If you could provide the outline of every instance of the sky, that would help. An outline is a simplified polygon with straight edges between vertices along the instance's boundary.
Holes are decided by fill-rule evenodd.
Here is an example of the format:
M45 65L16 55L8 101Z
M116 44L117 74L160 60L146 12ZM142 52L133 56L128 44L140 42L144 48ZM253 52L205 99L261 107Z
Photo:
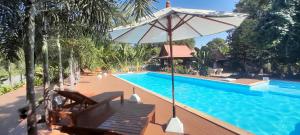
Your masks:
M171 6L174 7L188 8L201 9L213 10L220 11L226 11L231 12L235 8L235 4L238 3L239 0L171 0ZM197 48L198 47L200 47L204 45L208 42L215 38L221 38L226 39L226 38L228 34L225 32L221 33L220 33L213 35L203 37L199 37L195 38ZM165 6L166 0L156 0L159 2L155 3L154 2L154 7L159 10L165 8Z

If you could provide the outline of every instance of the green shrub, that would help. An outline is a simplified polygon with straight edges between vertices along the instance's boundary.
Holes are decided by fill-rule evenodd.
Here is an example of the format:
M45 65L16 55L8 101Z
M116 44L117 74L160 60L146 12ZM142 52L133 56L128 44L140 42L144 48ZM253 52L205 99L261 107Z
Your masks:
M146 66L146 70L153 71L159 71L160 69L160 65L152 64L150 65L148 65Z
M6 76L1 76L0 74L0 84L1 86L4 82L5 80L6 82L7 78Z
M13 86L5 85L0 86L0 95L2 95L6 93L10 92L19 88L23 86L25 84L22 82L20 83L18 83Z
M6 80L8 79L8 75L7 71L5 71L3 67L0 67L0 85Z
M208 67L206 66L202 66L201 68L200 66L199 74L205 76L209 75L208 74Z
M14 91L15 90L21 87L25 84L24 82L21 82L16 84L13 86Z
M10 86L4 85L6 86L1 86L0 89L0 95L2 95L9 92L13 90L14 89Z
M181 66L176 66L175 70L176 68L176 73L184 74L188 74L189 72L188 68L185 67L185 66L179 65Z
M35 86L41 86L43 84L43 80L42 77L35 76L34 83Z

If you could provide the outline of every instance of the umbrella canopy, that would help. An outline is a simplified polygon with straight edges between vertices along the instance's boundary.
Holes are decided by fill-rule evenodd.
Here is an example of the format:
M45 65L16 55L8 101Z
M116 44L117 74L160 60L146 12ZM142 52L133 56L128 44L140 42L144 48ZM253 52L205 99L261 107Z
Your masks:
M126 26L117 27L110 32L110 34L113 40L118 42L138 44L143 43L152 43L169 41L170 47L171 70L172 88L173 118L170 120L166 130L173 132L183 133L183 125L180 121L176 116L175 104L174 83L174 72L173 55L172 40L179 40L214 34L230 30L238 27L247 16L246 14L236 13L220 12L209 10L188 9L178 8L171 8L168 0L166 8L154 13L152 17L146 17L142 18L139 22Z
M197 37L200 36L205 36L222 32L230 30L238 27L247 16L246 14L236 13L220 12L209 10L189 9L169 7L159 11L155 13L150 17L144 17L137 23L126 26L116 27L110 34L113 40L118 42L138 44L141 43L150 43L163 42L168 41L168 16L171 16L172 28L171 26L173 40L179 40Z

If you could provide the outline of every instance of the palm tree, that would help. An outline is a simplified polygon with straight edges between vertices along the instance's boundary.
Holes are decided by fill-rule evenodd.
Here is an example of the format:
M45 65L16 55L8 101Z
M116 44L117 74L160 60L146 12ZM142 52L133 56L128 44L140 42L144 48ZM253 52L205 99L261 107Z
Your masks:
M0 22L0 52L3 56L5 67L8 73L10 85L12 85L12 80L11 65L12 63L16 63L19 59L19 53L21 48L21 42L20 38L22 34L22 27L20 23L19 23L22 18L21 19L21 14L17 12L18 8L14 7L21 1L14 1L10 3L8 3L5 1L1 1L0 4L0 17L1 15Z
M44 92L44 96L46 95L48 88L50 84L49 69L48 46L48 39L47 22L48 24L47 18L47 14L46 16L47 10L47 5L42 3L42 5L44 5L45 6L41 6L44 8L45 12L43 12L42 19L42 26L43 24L42 33L42 47L43 63L43 80Z
M141 67L140 69L142 63L146 60L145 59L146 51L147 51L145 46L141 45L137 45L134 49L136 53L135 52L134 61L136 69L136 71L140 71Z
M24 3L25 9L24 32L25 30L24 47L25 56L26 70L26 90L27 104L29 108L27 120L27 124L28 134L31 135L37 135L37 129L36 110L34 86L34 55L35 35L35 15L34 17L35 9L35 0L29 0Z
M115 13L118 12L117 7L118 3L114 0L107 1L97 0L49 0L49 2L53 2L52 5L54 9L60 9L53 11L56 15L54 22L58 25L54 27L57 31L57 37L56 41L58 48L59 58L60 82L60 86L63 86L62 69L62 62L61 53L60 38L66 36L60 32L64 31L64 27L62 27L65 22L71 18L77 24L81 24L75 26L80 26L86 33L84 34L89 34L95 37L106 37L107 30L115 23L113 22ZM4 28L2 22L5 20L9 20L11 25L17 22L25 25L18 28L24 28L24 30L20 32L16 32L22 34L17 38L22 44L22 40L19 39L24 39L23 45L25 54L26 74L26 90L27 104L29 107L27 123L28 130L28 134L37 134L35 103L34 80L34 58L35 36L35 9L36 5L41 4L33 0L27 0L24 2L20 0L2 0L0 3L1 20L0 35L1 41L0 39L1 48L3 44L3 37L9 37L3 34L8 32L3 32ZM151 13L150 8L151 2L154 0L129 0L124 2L125 7L124 10L129 10L130 16L136 16L135 21L138 18ZM44 62L45 72L47 72L47 39L46 41L47 34L45 33L43 37L44 55ZM9 18L3 19L3 11L7 12L11 15L12 14L16 14L16 16L9 16ZM23 15L21 7L25 7L25 12ZM48 83L47 82L46 77L44 82ZM14 19L19 19L15 22ZM9 5L11 6L5 6L5 4ZM68 14L61 14L66 13Z

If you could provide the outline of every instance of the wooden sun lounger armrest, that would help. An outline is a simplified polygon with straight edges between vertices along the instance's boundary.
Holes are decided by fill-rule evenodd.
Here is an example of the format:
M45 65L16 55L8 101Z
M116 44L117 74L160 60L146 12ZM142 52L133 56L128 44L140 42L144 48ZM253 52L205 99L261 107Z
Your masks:
M154 109L153 113L152 111L149 116L150 116L149 119L150 117L150 122L155 123L156 121L156 114Z

